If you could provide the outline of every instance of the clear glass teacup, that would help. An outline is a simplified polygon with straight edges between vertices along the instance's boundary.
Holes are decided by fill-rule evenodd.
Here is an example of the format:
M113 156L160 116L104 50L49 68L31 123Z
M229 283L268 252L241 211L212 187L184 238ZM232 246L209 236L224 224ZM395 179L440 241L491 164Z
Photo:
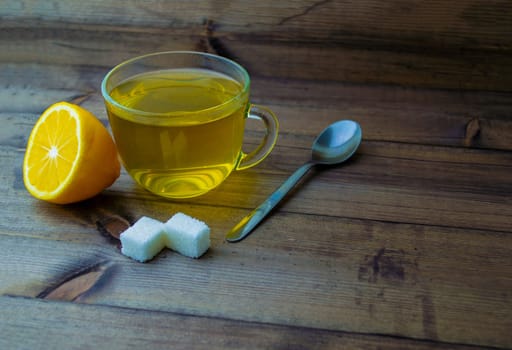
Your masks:
M270 153L276 143L278 132L278 120L270 110L261 106L250 104L249 99L250 77L243 67L231 60L215 55L198 52L176 51L150 54L125 61L112 69L104 78L101 88L114 138L124 167L137 183L155 194L169 198L187 198L204 194L222 183L233 170L242 170L258 164ZM247 154L242 151L246 118L258 119L264 123L266 132L261 144L253 151Z

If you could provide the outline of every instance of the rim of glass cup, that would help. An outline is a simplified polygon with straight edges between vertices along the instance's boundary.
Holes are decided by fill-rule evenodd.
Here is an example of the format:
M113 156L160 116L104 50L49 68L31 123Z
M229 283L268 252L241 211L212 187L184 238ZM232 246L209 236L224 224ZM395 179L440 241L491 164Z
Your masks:
M227 58L217 55L203 52L193 51L165 51L161 52L155 52L134 57L124 61L112 68L104 77L101 84L101 92L105 100L116 107L126 112L146 117L156 117L182 115L192 113L202 113L220 109L236 100L241 96L247 93L250 85L250 77L246 69L236 62ZM127 65L146 58L154 56L162 56L164 55L187 55L204 56L224 63L235 68L241 72L244 79L243 87L241 91L230 99L220 104L199 111L163 112L165 113L150 112L128 107L121 104L111 97L109 91L107 91L107 82L116 71ZM168 67L171 69L174 67Z

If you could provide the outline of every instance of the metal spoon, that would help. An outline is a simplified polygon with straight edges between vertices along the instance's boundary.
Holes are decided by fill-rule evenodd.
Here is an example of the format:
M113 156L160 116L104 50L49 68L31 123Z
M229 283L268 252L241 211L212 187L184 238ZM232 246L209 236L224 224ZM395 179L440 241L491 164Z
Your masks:
M336 164L344 162L352 156L360 144L362 137L362 132L358 123L350 120L342 120L334 123L329 126L318 135L312 146L312 159L298 169L273 193L264 202L245 217L227 234L226 239L229 242L237 242L245 238L260 222L281 200L293 187L314 165L321 164Z

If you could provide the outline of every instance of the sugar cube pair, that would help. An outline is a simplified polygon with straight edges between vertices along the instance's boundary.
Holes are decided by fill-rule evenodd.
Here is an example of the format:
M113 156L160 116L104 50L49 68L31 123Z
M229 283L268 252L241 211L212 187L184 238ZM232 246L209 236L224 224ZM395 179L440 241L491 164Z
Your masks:
M177 213L164 223L146 216L141 217L136 223L121 234L120 237L122 247L121 252L125 255L140 262L144 262L151 259L165 247L167 247L183 255L193 258L198 258L206 252L210 245L210 229L205 223L182 213Z

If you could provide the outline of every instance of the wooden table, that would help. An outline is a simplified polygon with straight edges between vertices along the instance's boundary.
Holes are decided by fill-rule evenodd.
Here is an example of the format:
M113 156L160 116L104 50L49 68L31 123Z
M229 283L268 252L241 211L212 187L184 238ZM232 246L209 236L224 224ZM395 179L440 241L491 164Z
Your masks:
M246 348L295 349L455 349L512 348L512 2L506 1L463 0L459 1L282 1L103 1L6 1L0 6L0 158L0 189L2 196L0 231L0 349L119 349L126 348L241 349ZM213 52L237 60L252 73L252 101L269 106L280 116L280 138L271 156L254 169L233 173L221 187L200 198L183 201L162 200L137 187L124 171L115 184L94 199L63 207L32 199L23 186L21 165L29 132L43 109L60 99L83 105L108 124L98 87L106 71L124 59L148 52L183 49ZM362 125L364 139L355 157L343 166L314 170L251 236L236 245L225 242L224 235L240 218L257 205L310 156L310 146L316 134L333 121L351 117ZM163 221L180 210L204 221L212 228L212 246L205 256L196 260L165 250L149 263L140 264L120 254L119 243L108 234L146 214Z

